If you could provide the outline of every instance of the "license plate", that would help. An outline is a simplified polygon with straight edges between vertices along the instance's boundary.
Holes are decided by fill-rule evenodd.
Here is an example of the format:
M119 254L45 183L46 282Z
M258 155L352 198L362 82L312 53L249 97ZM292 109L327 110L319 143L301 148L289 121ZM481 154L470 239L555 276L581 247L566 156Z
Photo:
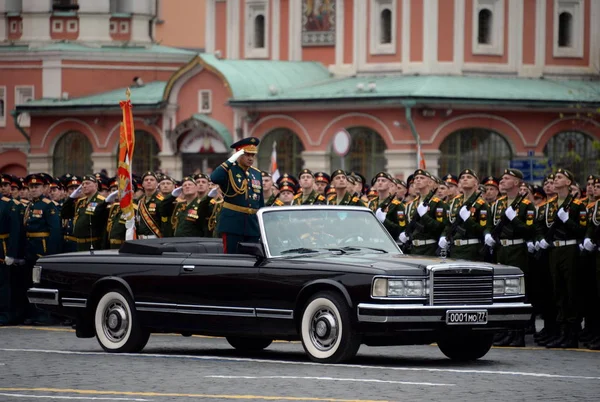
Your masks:
M487 324L488 316L488 310L448 310L446 313L446 324L451 325L476 325Z

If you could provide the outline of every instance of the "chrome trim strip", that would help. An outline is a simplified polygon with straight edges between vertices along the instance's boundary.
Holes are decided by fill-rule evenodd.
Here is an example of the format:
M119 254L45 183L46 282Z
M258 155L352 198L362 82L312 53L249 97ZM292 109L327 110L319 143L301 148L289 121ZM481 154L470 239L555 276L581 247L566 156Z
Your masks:
M369 309L382 311L399 310L423 310L430 311L456 309L486 309L490 310L506 308L531 308L532 304L522 303L502 303L478 305L428 305L406 304L382 304L360 303L357 309Z
M440 316L380 316L362 315L358 314L358 321L363 322L388 323L417 323L415 322L441 323L445 325L445 320ZM507 321L518 321L527 322L531 316L530 314L502 314L500 315L488 315L488 324L496 322ZM482 326L482 324L471 324L474 326Z
M79 298L68 298L64 297L61 299L61 303L63 307L65 307L86 308L87 304L87 299Z
M256 313L254 308L240 307L214 306L166 303L142 302L135 302L137 311L149 311L165 313L195 314L200 315L219 315L228 316L251 317L255 317Z
M59 305L58 297L59 291L56 289L31 288L30 288L27 292L29 302L33 304L58 305ZM45 294L49 295L49 297L41 297L29 296L30 293Z
M256 316L259 318L267 318L288 319L293 319L293 310L278 309L262 308L256 308Z
M255 317L254 311L242 313L242 312L221 311L201 310L194 310L178 309L168 308L146 307L137 307L136 310L139 311L165 313L191 314L196 315L226 316L245 317Z

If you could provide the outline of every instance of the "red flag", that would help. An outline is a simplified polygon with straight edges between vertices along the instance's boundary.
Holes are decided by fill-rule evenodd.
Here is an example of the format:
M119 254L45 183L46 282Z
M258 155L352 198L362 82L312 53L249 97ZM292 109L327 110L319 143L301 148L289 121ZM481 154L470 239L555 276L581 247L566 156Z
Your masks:
M270 171L272 178L273 181L277 181L280 175L277 164L277 156L276 147L277 143L275 142L274 141L273 146L271 158L271 162Z
M119 193L120 205L123 217L126 222L127 231L126 240L130 240L135 238L135 226L134 224L135 214L133 198L134 193L132 177L131 166L135 143L134 130L134 125L132 111L132 104L130 100L130 90L127 88L127 100L119 102L123 113L123 119L120 128L119 155L117 174L119 185Z
M419 151L419 169L427 170L426 169L426 164L424 156L422 152L423 151Z

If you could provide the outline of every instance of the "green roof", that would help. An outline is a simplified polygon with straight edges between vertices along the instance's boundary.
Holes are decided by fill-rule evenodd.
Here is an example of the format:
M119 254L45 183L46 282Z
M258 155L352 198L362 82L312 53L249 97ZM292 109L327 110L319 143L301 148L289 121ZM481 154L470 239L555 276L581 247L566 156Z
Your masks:
M230 103L272 102L285 101L350 100L363 99L365 100L400 99L454 101L458 100L487 101L512 101L586 103L600 103L600 81L585 81L567 80L563 81L544 79L476 77L464 76L411 76L363 76L335 79L322 83L286 90L276 95L249 94L244 97L234 97Z
M38 52L80 52L107 53L111 52L129 54L152 54L193 55L197 52L177 48L153 44L148 46L140 45L128 45L124 46L114 45L88 46L80 43L68 42L54 42L45 44L32 46L25 45L5 46L0 46L0 53L23 52L35 53Z
M27 102L28 103L17 106L17 110L25 111L33 109L54 108L73 108L107 106L112 106L119 109L119 102L126 99L126 88L122 88L116 90L83 97L74 98L66 100L44 98ZM130 87L131 93L131 101L134 106L155 106L161 103L162 97L166 82L162 81L154 81L139 87L134 86Z
M227 127L217 120L214 119L203 114L195 114L191 117L194 119L204 123L213 128L215 131L221 138L228 148L233 142L233 138L230 132Z

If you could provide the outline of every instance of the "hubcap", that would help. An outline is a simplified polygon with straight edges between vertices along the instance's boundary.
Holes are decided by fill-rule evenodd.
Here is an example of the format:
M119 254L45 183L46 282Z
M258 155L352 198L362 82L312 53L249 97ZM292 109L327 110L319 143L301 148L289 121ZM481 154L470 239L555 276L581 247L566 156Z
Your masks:
M112 300L107 306L104 311L103 327L103 331L106 337L112 342L118 342L122 340L125 335L126 337L129 324L129 317L127 313L127 310L120 300Z
M338 338L339 328L339 324L333 311L326 307L323 307L314 313L311 322L310 335L312 344L318 349L322 351L330 350L335 344Z

